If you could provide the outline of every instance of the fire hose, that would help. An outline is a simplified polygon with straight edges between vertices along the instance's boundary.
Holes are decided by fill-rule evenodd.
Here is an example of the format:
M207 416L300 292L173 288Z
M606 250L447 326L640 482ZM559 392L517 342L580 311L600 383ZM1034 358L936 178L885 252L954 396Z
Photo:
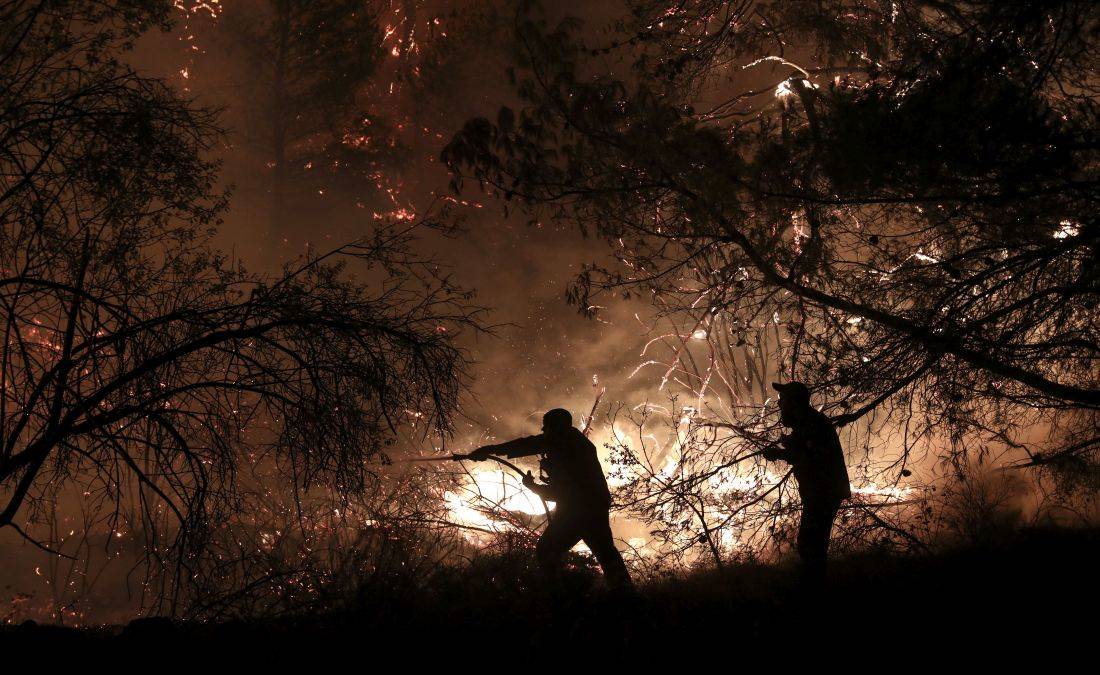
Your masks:
M464 461L473 459L469 454L454 453L448 457L429 457L405 458L397 461L410 463L417 462ZM493 455L488 455L487 458L493 460L509 469L519 476L522 482L526 478L531 477L530 472L525 472L517 466L506 459ZM532 490L538 497L544 508L544 511L548 525L552 518L548 504L546 499L536 491Z

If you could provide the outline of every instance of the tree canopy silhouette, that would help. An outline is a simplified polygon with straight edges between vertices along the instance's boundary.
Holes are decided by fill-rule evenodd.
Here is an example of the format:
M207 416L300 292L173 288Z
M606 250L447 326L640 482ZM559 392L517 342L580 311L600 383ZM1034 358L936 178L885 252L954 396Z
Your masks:
M218 136L213 114L193 106L157 79L142 76L120 61L120 54L143 30L168 23L172 3L5 2L0 7L0 164L0 307L3 314L0 372L0 527L14 528L44 547L35 530L66 490L83 491L83 500L103 507L108 528L145 533L147 555L170 565L165 592L187 581L211 530L241 509L236 476L243 459L267 458L296 493L318 483L341 492L359 490L370 473L369 461L405 431L446 433L464 384L465 355L453 339L463 329L480 327L468 295L450 285L433 262L414 255L409 246L421 223L401 223L329 253L296 261L273 277L251 274L208 243L226 199L215 187L216 166L202 158Z

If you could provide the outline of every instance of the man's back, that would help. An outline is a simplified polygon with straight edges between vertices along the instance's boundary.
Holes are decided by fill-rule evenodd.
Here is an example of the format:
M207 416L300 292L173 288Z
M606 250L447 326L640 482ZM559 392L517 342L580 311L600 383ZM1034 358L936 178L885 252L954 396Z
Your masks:
M596 448L593 443L574 427L560 433L543 434L547 441L550 449L547 453L544 467L548 476L548 482L560 497L560 503L568 505L588 505L605 509L610 505L611 497Z
M839 438L828 416L816 410L811 410L806 417L793 431L789 442L795 451L791 457L791 464L799 484L799 492L804 502L817 499L830 500L841 500L851 496L849 479Z

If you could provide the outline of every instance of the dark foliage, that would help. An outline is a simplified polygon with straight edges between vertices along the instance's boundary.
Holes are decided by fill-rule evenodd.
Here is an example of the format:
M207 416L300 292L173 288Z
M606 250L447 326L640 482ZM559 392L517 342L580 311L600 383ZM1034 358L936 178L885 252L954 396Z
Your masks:
M321 659L333 653L413 653L420 664L468 659L495 661L535 655L550 662L578 660L658 663L690 657L701 665L717 660L751 666L813 658L815 663L860 659L930 658L948 654L995 661L1007 653L1034 652L1057 643L1060 657L1084 653L1089 626L1074 609L1096 601L1089 562L1096 555L1096 532L1037 531L991 546L959 549L939 556L897 558L878 554L851 558L836 566L829 592L815 601L800 599L786 567L740 566L721 572L697 572L648 586L633 596L614 596L590 587L591 578L580 571L554 596L529 588L531 561L505 557L476 564L461 573L428 579L420 589L398 598L375 596L359 606L336 613L267 622L241 622L201 625L142 620L125 627L85 631L28 625L6 628L0 639L152 648L230 646L234 649L266 649L277 643ZM1005 635L1019 636L1011 650L1005 646ZM1022 580L1029 584L1029 592L1018 592Z

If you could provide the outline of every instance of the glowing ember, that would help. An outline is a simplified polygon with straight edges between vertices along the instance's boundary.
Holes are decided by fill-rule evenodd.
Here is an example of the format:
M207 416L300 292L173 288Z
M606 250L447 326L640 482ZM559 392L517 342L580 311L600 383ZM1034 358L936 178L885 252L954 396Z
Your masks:
M1070 221L1064 220L1059 223L1059 229L1054 232L1053 237L1056 239L1065 239L1078 236L1080 232L1080 229Z

